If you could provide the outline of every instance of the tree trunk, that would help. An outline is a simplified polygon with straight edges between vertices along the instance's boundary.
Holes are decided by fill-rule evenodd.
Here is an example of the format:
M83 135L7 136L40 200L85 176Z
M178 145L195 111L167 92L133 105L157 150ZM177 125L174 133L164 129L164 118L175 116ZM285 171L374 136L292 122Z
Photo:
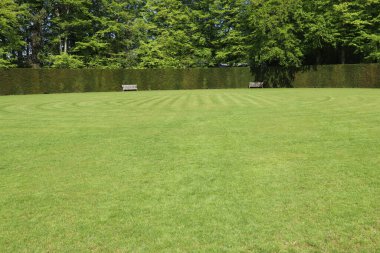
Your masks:
M316 57L316 65L320 65L321 63L321 51L319 50L317 50Z
M19 68L20 66L24 66L25 63L24 62L22 51L23 50L18 50L17 53L17 58Z
M59 43L59 53L62 54L62 50L63 46L62 43L62 39L60 36Z
M43 48L43 44L42 21L38 19L38 20L33 21L35 22L31 28L30 37L30 54L31 64L33 68L39 68L40 66L40 62L39 55L41 51Z
M40 34L37 30L33 30L31 34L31 54L30 56L32 68L38 68L40 63L39 64L39 60L38 56L41 48L41 38Z
M343 46L341 49L341 55L340 56L341 60L341 64L345 64L346 60L345 49Z
M64 41L64 53L67 53L68 41L67 36L65 36Z
M68 45L68 36L66 33L64 40L64 53L67 53ZM68 15L70 12L69 6L68 8L67 6L66 14Z
M30 42L27 42L26 49L26 58L28 65L30 62Z

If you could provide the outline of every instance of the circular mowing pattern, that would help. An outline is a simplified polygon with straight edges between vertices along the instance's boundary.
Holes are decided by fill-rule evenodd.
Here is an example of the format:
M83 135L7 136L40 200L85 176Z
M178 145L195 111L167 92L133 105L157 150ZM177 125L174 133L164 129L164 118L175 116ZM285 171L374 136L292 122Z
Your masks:
M333 111L342 115L349 114L351 109L363 108L363 113L369 113L370 109L378 103L378 96L372 96L350 95L348 96L320 95L312 89L310 93L299 93L297 89L287 90L279 90L223 90L191 91L141 92L130 93L126 94L122 93L105 93L97 95L91 94L89 97L75 96L71 94L45 95L39 100L29 100L24 103L13 104L8 102L0 104L0 112L14 114L48 114L60 112L63 113L80 113L83 111L90 113L95 113L100 110L113 111L144 110L160 110L164 109L179 110L195 108L234 107L267 108L276 108L281 109L284 105L296 109L302 107L314 107L323 111L323 107L328 107Z

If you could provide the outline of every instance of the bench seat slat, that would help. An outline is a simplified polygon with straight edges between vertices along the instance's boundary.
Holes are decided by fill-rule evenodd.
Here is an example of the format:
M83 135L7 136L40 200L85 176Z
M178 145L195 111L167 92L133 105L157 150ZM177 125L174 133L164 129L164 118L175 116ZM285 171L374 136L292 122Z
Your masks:
M137 85L135 84L122 84L121 87L122 85L122 90L125 91L129 91L136 90L137 92Z
M264 82L249 82L249 83L248 87L251 88L263 88L263 86Z

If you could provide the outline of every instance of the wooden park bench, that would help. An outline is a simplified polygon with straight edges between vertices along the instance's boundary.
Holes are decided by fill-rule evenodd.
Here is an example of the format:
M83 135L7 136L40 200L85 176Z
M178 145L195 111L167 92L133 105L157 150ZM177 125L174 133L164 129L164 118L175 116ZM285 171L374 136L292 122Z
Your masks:
M263 86L264 82L249 82L249 86L247 87L252 88L263 88Z
M122 84L122 90L125 91L137 91L137 84Z

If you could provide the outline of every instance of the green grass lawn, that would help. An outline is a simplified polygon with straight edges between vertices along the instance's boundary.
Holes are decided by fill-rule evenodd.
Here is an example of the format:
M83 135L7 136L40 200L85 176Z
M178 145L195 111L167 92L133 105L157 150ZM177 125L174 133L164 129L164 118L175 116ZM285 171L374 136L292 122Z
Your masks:
M228 90L144 91L135 92L34 95L0 97L0 252L290 252L380 252L380 89L234 89Z

